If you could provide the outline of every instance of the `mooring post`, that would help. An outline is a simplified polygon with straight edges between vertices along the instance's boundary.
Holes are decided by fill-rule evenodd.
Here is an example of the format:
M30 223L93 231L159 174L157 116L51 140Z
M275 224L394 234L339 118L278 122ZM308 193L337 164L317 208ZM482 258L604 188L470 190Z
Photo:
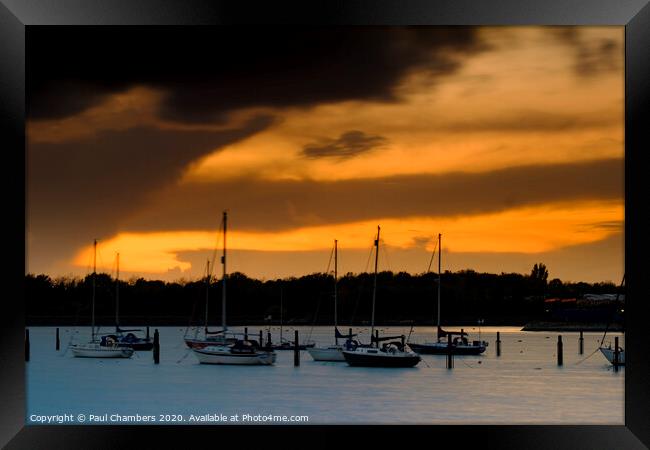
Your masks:
M244 340L248 340L248 329L246 326L244 329Z
M378 349L379 347L379 331L377 330L375 330L375 344Z
M259 343L260 347L262 347L264 346L263 341L263 332L261 329L259 332Z
M153 356L154 362L155 364L159 364L160 360L160 350L159 337L159 333L158 329L154 329L153 346Z
M579 339L579 354L581 354L582 355L584 351L584 343L583 332L581 329Z
M616 336L615 339L614 359L613 365L614 367L614 371L617 372L619 367L619 340L618 336Z
M562 367L563 363L563 349L562 336L558 334L557 351L557 365Z
M300 360L299 339L299 334L298 330L295 330L294 347L294 366L296 367L300 366Z
M267 332L267 346L269 346L269 348L272 344L271 333L269 332Z
M27 328L25 331L25 360L27 363L30 359L30 344L29 331Z
M452 370L453 366L453 362L452 341L452 334L448 332L447 337L447 368Z
M150 328L148 325L146 328L146 340L149 340L150 338Z
M56 351L59 351L60 349L60 336L59 329L57 326L56 331L56 343L55 341L56 347Z
M496 346L496 355L498 358L501 354L501 347L500 332L497 331Z

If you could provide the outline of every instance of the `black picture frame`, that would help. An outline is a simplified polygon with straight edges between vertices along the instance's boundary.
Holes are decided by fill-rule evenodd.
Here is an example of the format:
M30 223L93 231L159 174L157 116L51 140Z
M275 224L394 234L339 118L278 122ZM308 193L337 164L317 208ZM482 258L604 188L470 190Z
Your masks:
M138 439L142 448L163 447L185 448L202 438L211 445L237 445L228 435L246 436L245 447L268 444L276 440L280 443L309 445L316 441L322 445L350 446L350 438L365 443L394 437L408 445L479 445L490 448L631 449L650 447L649 344L647 295L644 291L644 255L648 254L646 234L650 228L644 214L647 205L648 179L644 172L644 153L650 146L645 119L650 99L650 9L647 0L610 1L606 0L502 0L498 1L462 0L372 0L279 2L171 0L0 0L0 148L5 159L3 185L5 218L4 225L16 245L4 258L6 286L12 287L3 296L0 355L1 401L0 442L8 448L132 448ZM235 25L239 24L390 25L624 25L626 38L625 61L625 223L626 323L625 426L382 426L366 427L284 426L256 426L254 430L240 426L25 426L24 307L22 303L25 255L25 225L25 93L25 27L40 25Z

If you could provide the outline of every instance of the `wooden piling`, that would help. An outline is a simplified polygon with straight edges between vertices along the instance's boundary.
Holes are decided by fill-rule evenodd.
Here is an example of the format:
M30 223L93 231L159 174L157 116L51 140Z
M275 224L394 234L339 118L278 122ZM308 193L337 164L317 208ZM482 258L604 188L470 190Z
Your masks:
M557 363L558 367L563 365L563 349L562 336L558 334L557 349Z
M148 325L146 328L146 340L149 340L150 338L150 328Z
M25 331L25 360L27 363L30 359L30 342L29 331L27 328Z
M375 330L375 345L378 349L379 345L379 331L377 330Z
M300 366L300 360L299 339L299 334L298 330L295 330L294 347L294 367L296 367Z
M260 347L263 347L263 332L261 329L259 332L259 343Z
M269 332L267 332L267 346L271 347L272 345L271 333Z
M496 356L499 357L500 357L501 353L501 347L500 332L497 331L496 346Z
M584 351L584 343L583 332L581 329L579 339L579 354L581 354L582 355Z
M159 337L159 333L158 329L154 329L153 346L153 356L154 362L155 364L159 364L160 360L160 350Z
M244 340L248 340L248 329L246 326L244 329Z
M614 360L613 363L614 371L616 372L618 371L620 358L619 351L619 339L617 335L615 338L614 356Z
M452 334L448 332L447 337L447 343L448 341L447 350L447 369L452 369L453 367L453 361L452 340Z
M56 351L59 351L60 349L60 334L58 326L56 329L56 338L55 345Z

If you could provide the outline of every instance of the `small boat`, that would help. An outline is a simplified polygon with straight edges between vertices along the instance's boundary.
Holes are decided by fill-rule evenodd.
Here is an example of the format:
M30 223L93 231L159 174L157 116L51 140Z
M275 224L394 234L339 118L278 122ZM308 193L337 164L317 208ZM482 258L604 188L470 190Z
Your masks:
M71 345L70 349L75 357L96 358L130 358L135 351L131 348L126 348L118 346L116 341L107 339L104 346L96 339L95 326L95 311L96 277L96 258L97 240L95 239L93 243L94 255L92 283L92 298L91 321L91 339L89 343Z
M116 254L116 274L115 291L116 297L115 320L115 333L101 336L100 345L105 346L112 346L116 345L119 347L130 348L137 351L151 351L153 348L153 342L149 335L148 326L146 337L139 337L132 332L143 331L139 329L121 329L119 325L119 253Z
M276 353L271 351L267 351L260 348L256 341L246 340L237 340L233 345L209 345L202 348L196 348L192 349L197 358L201 364L205 364L230 365L234 364L239 365L271 365L275 363L276 359Z
M615 366L625 366L625 352L623 348L618 345L618 337L615 338L614 348L612 348L611 342L606 348L603 344L608 330L609 322L600 343L599 350L610 363ZM619 302L620 289L624 287L625 281L625 275L624 273L619 290L617 291L615 303L617 306Z
M619 346L618 349L618 356L614 349L610 346L608 347L600 347L599 349L605 357L612 365L621 366L625 366L625 353L624 349Z
M437 312L437 340L433 342L417 343L409 343L410 347L416 352L422 354L449 354L450 352L455 355L477 355L482 354L487 349L488 343L479 339L471 341L467 338L468 334L461 328L460 332L455 331L451 332L443 330L441 326L440 304L441 290L441 233L438 236L438 279Z
M103 345L99 342L90 342L90 343L74 345L70 349L75 357L98 358L129 358L134 354L134 349L126 347L121 347L117 345Z
M396 341L385 343L380 347L362 346L341 352L350 366L371 367L383 367L388 368L399 367L404 368L409 367L413 367L419 363L421 359L419 355L411 350L408 345L403 342L403 336L401 336L402 341Z
M375 264L372 309L371 322L371 345L360 345L351 341L347 343L346 348L341 351L347 363L351 366L397 368L401 368L414 367L421 361L421 357L416 353L406 344L404 335L396 337L395 336L383 337L376 336L374 332L375 316L376 289L379 247L380 229L378 225L375 243ZM379 348L379 343L383 341L390 341L385 343ZM396 338L401 340L391 341Z
M188 348L203 348L210 345L221 345L234 343L236 339L224 337L223 330L210 331L208 327L208 321L209 293L211 281L210 262L208 259L206 269L206 285L205 308L205 320L203 336L199 336L197 331L194 337L185 336L184 341ZM224 301L223 309L225 312L225 296ZM225 287L224 289L224 296L225 294Z
M344 346L338 344L338 339L347 337L351 340L354 335L342 336L337 327L337 293L338 271L338 241L335 239L334 244L334 325L335 337L333 345L309 348L308 352L314 361L345 362L345 358L342 352L344 348Z
M186 344L193 352L201 364L233 365L272 365L276 359L276 354L270 347L262 348L258 342L245 337L239 338L240 334L229 332L226 323L226 243L227 221L227 212L223 211L223 253L221 261L223 267L222 290L222 329L217 332L209 332L207 328L207 292L206 296L206 326L204 339L185 339ZM210 273L208 268L208 282L209 284Z

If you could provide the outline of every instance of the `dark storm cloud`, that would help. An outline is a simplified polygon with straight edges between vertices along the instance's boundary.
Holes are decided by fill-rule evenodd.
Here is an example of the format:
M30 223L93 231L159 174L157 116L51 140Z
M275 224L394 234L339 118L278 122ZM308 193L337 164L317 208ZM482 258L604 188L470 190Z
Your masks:
M623 198L623 159L605 159L594 161L547 165L533 165L509 168L480 173L455 172L438 175L404 175L381 178L334 181L268 181L253 179L189 184L163 192L145 209L124 224L125 229L142 231L163 230L211 229L215 227L215 219L222 209L231 209L234 226L241 230L278 230L310 225L319 225L385 218L397 218L417 215L434 217L470 215L503 211L512 208L562 201L597 200L618 200Z
M149 127L141 127L120 131L102 131L91 137L71 142L28 144L27 196L28 228L32 244L40 247L39 252L46 253L46 248L60 255L77 250L76 246L93 238L107 236L115 231L117 225L122 218L141 206L151 192L176 181L192 162L218 148L245 138L266 128L272 122L269 117L261 116L251 120L241 128L219 131L191 131L165 130ZM56 235L56 240L47 238Z
M591 77L602 73L613 72L621 70L623 59L623 49L619 41L608 38L591 39L584 37L582 31L577 27L555 27L550 28L552 37L558 39L572 48L574 55L574 70L576 74L582 77Z
M280 28L276 27L163 29L159 28L139 29L107 27L81 30L41 28L27 30L28 113L31 119L59 118L78 113L99 102L107 95L138 85L161 88L166 94L160 113L165 118L185 122L206 122L224 120L230 111L251 106L307 106L320 103L354 99L389 101L395 100L394 88L403 76L416 69L427 70L433 78L455 73L466 56L487 49L471 27L393 28Z
M383 146L388 142L386 138L378 135L368 135L361 131L353 130L341 134L337 139L324 139L318 142L305 145L302 151L303 155L309 158L325 158L330 157L342 159L346 159L357 156Z

